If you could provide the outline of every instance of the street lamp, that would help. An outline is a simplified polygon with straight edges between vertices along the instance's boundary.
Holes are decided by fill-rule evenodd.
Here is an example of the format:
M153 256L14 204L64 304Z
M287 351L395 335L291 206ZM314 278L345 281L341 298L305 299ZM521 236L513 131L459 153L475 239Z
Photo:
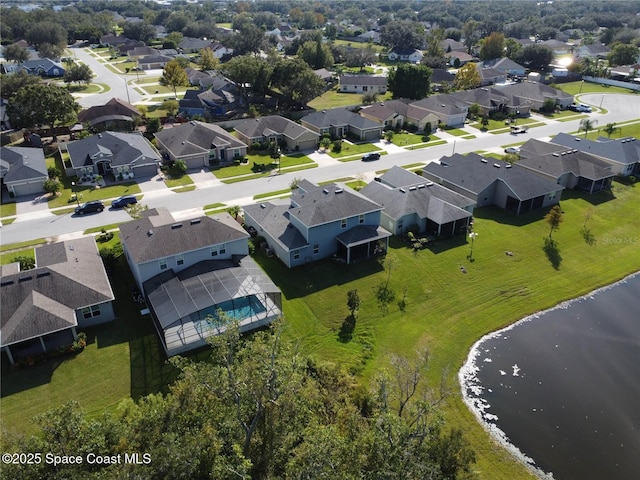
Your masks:
M72 192L75 196L76 202L78 207L79 206L80 206L78 195L78 194L75 190L76 183L75 182L71 182L72 190Z
M123 80L125 84L127 95L128 102L129 104L131 103L130 98L128 84L128 82L126 76Z
M580 88L579 90L579 94L581 94L584 82L584 80L581 80Z
M514 120L514 126L517 125L517 119L519 115L519 110L516 110L515 115L516 113Z
M475 232L471 232L469 233L469 237L471 240L471 244L469 258L470 261L473 261L473 251L474 241L478 234Z

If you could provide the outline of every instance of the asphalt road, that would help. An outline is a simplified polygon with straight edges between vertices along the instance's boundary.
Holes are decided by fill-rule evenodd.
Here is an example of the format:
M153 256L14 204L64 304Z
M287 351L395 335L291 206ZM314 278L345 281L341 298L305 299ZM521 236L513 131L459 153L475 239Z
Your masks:
M420 162L427 163L455 153L465 153L480 150L502 150L501 146L522 141L531 138L546 139L560 132L573 132L579 129L579 120L565 122L551 122L547 125L530 129L529 133L515 137L507 133L496 135L486 133L469 140L458 139L453 143L394 154L384 155L377 161L364 163L359 161L347 162L318 162L318 168L272 176L228 185L222 184L183 193L164 192L145 196L142 202L151 208L164 206L180 219L202 213L202 206L218 202L230 205L245 205L256 202L251 198L257 194L287 189L294 178L305 178L315 183L346 177L355 177L361 174L369 179L377 171L390 168L395 165L401 166ZM107 210L100 214L78 217L69 215L49 216L25 220L20 219L0 229L0 243L8 244L45 237L54 239L66 234L81 232L86 229L126 221L130 218L124 211ZM581 101L608 109L606 114L595 113L590 116L600 127L610 122L618 123L640 118L640 95L588 94L581 96Z

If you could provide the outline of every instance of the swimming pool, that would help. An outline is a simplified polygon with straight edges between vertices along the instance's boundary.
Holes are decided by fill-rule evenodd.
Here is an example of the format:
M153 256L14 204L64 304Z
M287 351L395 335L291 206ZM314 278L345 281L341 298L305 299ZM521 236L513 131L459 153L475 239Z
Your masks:
M262 303L254 294L250 296L229 300L192 314L191 319L195 325L196 329L201 333L205 330L212 328L231 321L239 321L262 314L266 311L266 307Z

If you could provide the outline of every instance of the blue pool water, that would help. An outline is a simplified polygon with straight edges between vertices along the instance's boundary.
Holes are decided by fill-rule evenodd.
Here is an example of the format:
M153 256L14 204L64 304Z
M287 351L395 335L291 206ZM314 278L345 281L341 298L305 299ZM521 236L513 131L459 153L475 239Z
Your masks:
M266 311L266 308L254 294L250 296L231 300L218 304L196 313L191 316L196 328L200 333L204 330L227 322L224 319L231 321L241 321L247 318L258 315ZM211 323L207 319L208 314L212 316L213 320Z

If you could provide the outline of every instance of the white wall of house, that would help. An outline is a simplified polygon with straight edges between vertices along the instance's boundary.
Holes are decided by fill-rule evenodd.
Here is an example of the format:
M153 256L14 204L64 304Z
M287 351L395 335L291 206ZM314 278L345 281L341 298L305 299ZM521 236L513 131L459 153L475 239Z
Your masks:
M75 313L78 325L78 328L85 328L97 325L111 321L115 319L115 314L112 302L107 302L90 306L76 310Z

